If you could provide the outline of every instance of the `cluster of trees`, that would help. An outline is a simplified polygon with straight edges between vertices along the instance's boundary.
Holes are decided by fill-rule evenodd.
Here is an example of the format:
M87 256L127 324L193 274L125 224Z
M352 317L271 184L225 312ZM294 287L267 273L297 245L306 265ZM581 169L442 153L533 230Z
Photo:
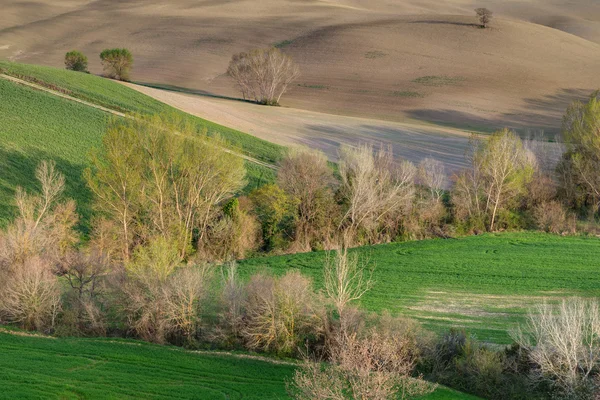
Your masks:
M128 49L122 48L116 48L114 49L106 49L101 52L100 57L106 76L124 81L129 81L130 77L131 69L133 65L133 55ZM68 52L65 56L65 67L69 70L88 73L88 58L82 52L75 50Z

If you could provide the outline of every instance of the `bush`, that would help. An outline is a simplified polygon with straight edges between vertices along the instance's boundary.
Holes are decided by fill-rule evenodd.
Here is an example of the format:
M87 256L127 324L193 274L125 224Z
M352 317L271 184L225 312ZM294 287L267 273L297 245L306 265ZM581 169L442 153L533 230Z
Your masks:
M557 201L548 201L540 204L534 208L533 213L537 228L543 231L557 234L568 233L574 233L576 229L576 219L566 211L562 204Z
M323 331L324 309L319 304L312 289L311 281L296 271L290 271L280 278L261 274L253 276L247 286L247 292L245 324L242 334L249 349L269 351L288 356L298 353L302 344L316 340L321 336Z
M108 77L125 81L130 81L130 74L133 63L133 58L132 54L128 49L122 48L116 48L114 49L106 49L100 53L100 57L104 70Z
M65 56L65 66L67 70L69 70L88 73L88 61L87 56L80 52L75 50L67 52Z
M28 259L11 273L0 285L0 320L4 320L10 323L16 323L25 329L44 331L54 327L57 315L60 309L60 287L57 279L53 274L49 264L36 256Z

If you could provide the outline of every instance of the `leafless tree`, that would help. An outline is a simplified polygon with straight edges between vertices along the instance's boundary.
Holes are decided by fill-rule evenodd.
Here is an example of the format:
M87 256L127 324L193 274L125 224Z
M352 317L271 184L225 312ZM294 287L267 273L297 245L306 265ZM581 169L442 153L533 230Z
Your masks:
M366 263L361 263L357 254L348 254L347 247L344 247L336 252L333 258L330 253L326 260L324 270L324 285L327 296L336 309L341 319L344 319L346 309L349 304L358 300L368 291L372 288L373 284L372 274L373 270L368 271L365 267ZM344 321L342 321L342 327L344 327Z
M482 28L487 28L493 17L493 12L486 8L477 8L475 11Z
M531 359L538 366L542 375L550 379L563 391L567 398L576 394L583 386L590 385L593 378L592 374L600 364L600 309L597 301L573 298L556 305L542 304L533 309L529 315L526 327L513 332L513 338L522 346L529 350Z
M253 50L247 53L241 53L233 56L227 72L236 82L241 91L244 98L253 98L257 103L268 105L278 105L282 96L286 91L288 87L299 75L299 70L290 57L274 47L267 49L259 49Z
M348 245L355 241L356 234L359 229L364 229L372 241L376 235L377 228L387 216L409 206L414 196L414 181L416 174L416 169L408 160L398 163L394 161L391 149L381 149L375 153L371 145L363 144L355 148L343 145L340 152L340 171L343 194L347 203L347 209L343 217L340 227L345 230L346 241Z
M418 174L420 184L426 187L430 192L431 198L437 201L442 197L446 182L446 174L444 164L437 160L430 158L425 158L419 163Z

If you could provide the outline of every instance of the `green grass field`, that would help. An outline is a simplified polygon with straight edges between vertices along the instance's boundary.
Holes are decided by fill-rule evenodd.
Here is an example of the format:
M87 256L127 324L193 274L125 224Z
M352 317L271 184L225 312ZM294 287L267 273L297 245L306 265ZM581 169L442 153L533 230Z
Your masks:
M89 152L92 147L99 147L109 116L103 111L41 91L0 79L0 191L0 227L13 218L16 210L13 204L14 191L18 185L30 190L36 190L34 172L39 161L46 159L55 160L59 169L67 178L67 196L76 200L82 219L81 227L84 231L88 228L91 215L91 196L81 175L87 165ZM95 76L50 68L0 62L0 68L19 76L27 75L71 91L73 95L104 106L141 113L175 112L171 108L146 96L115 82ZM267 162L274 162L281 156L282 148L239 132L181 113L195 122L200 130L205 127L211 132L222 134L236 149ZM248 190L274 180L275 174L273 170L247 161Z
M373 246L354 250L376 267L374 273L375 286L362 298L362 305L372 311L387 310L416 318L429 328L438 331L454 326L465 328L482 340L499 343L510 343L507 330L523 320L527 311L533 304L572 295L589 296L600 296L600 239L593 237L562 237L538 233L510 233L467 237L459 239L440 239ZM313 277L317 287L321 286L325 252L311 253L251 259L240 262L239 269L244 276L262 269L279 273L294 267Z
M0 61L0 69L9 75L31 80L40 81L68 91L70 95L109 108L124 112L147 114L176 113L196 124L199 130L206 128L209 134L219 134L236 148L253 157L268 162L275 162L280 159L283 150L281 146L257 138L248 134L187 114L116 82L111 80L92 75L48 67Z
M294 366L231 355L199 353L188 352L175 347L154 345L136 341L116 339L69 339L25 336L0 331L0 399L134 399L288 399L285 384L293 374ZM473 400L477 398L440 387L436 392L423 398L427 400Z

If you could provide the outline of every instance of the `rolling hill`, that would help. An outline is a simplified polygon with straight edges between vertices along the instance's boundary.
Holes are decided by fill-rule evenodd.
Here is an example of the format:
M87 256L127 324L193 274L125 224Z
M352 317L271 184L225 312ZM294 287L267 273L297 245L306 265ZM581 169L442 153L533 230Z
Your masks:
M234 0L225 2L180 0L166 5L160 1L70 0L27 2L8 0L3 6L3 20L0 24L0 57L61 67L65 51L78 48L90 55L93 73L102 72L96 55L105 47L124 46L132 50L136 58L134 81L165 85L217 96L237 96L232 83L224 74L231 54L252 48L276 45L293 56L301 66L303 75L284 101L286 106L330 113L399 121L424 121L481 131L507 126L523 129L542 129L555 133L566 104L572 99L584 96L600 86L600 81L595 71L600 59L600 6L591 0L562 1L518 0L509 2L497 0L405 1L327 0ZM476 28L473 8L484 5L495 11L497 18L489 31Z

